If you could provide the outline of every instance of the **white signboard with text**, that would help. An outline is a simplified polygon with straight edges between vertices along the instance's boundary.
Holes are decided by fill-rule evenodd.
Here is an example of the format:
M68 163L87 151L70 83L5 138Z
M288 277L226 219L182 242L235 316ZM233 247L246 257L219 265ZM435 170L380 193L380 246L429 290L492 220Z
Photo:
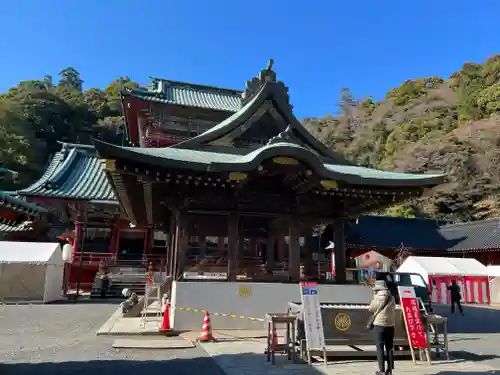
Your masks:
M301 299L303 311L304 324L305 334L307 342L307 346L309 350L324 350L325 344L324 333L317 282L301 282L300 285Z
M217 272L184 272L182 277L186 280L227 280L227 273Z

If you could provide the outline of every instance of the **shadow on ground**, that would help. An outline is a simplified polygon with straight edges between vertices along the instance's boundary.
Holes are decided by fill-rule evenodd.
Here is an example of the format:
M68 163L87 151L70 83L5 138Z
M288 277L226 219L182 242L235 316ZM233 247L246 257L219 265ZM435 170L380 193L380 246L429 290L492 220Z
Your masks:
M52 362L42 363L22 363L0 364L0 375L88 375L111 374L129 375L152 374L199 375L230 375L234 372L229 371L225 373L211 357L178 358L167 360L158 359L162 352L156 351L151 353L151 357L157 357L153 360L106 360L108 359L77 362L73 361L56 363ZM251 372L255 365L255 373L263 374L273 369L282 368L285 364L288 370L302 374L311 375L320 375L319 371L313 367L306 365L292 365L291 362L285 363L280 361L279 365L271 369L271 364L266 362L263 356L252 353L244 353L236 355L222 355L215 357L219 363L223 364L225 369L230 368L238 369L237 372L243 373L241 366L244 362L248 368L249 360L252 365L245 373Z
M198 375L228 375L253 373L257 374L322 375L326 373L319 370L322 366L310 366L306 364L293 364L281 356L277 357L277 365L273 366L264 359L262 355L257 355L253 353L243 353L236 355L222 355L210 357L177 358L165 360L160 359L162 351L151 352L151 357L157 357L153 360L139 360L129 359L114 360L105 358L101 360L35 363L22 363L0 364L0 375L89 375L112 374L128 375L153 374ZM346 366L346 371L351 374L365 373L365 369L369 368L375 370L376 365L374 360L352 360L346 361L341 361ZM429 375L437 375L492 374L497 372L491 371L481 372L459 371L428 372ZM331 371L337 375L339 369L334 362L328 362L327 374ZM399 366L396 361L396 372ZM462 360L454 360L456 364ZM339 360L337 365L341 365ZM219 366L224 368L225 372Z
M46 375L52 374L65 375L85 375L114 374L129 375L163 373L183 375L199 374L214 375L224 375L224 372L215 364L211 358L198 357L190 359L152 360L143 361L137 360L97 360L81 362L39 363L21 363L0 365L0 373L3 375Z
M457 359L461 359L461 360L477 362L487 361L500 358L500 356L499 356L492 354L480 354L474 353L467 351L450 351L450 357Z
M494 309L482 307L468 306L464 306L464 317L457 312L451 314L448 306L435 306L434 311L438 314L448 317L448 333L500 333L500 309Z

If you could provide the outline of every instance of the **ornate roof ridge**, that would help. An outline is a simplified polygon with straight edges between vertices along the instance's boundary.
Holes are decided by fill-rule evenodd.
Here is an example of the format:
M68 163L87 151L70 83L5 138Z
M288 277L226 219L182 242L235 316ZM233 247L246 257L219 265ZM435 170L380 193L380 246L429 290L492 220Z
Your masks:
M247 80L245 84L245 91L241 94L242 106L243 106L251 100L256 94L260 92L262 87L267 83L271 83L279 87L279 89L283 91L283 96L292 111L293 107L290 103L289 92L289 88L281 81L277 80L277 76L275 71L273 69L274 59L270 58L268 64L266 68L261 70L258 75L254 77L250 80Z
M230 93L228 94L239 95L244 91L240 89L235 89L218 86L212 85L203 84L195 83L184 81L172 80L159 77L155 77L151 76L150 79L154 81L162 81L172 86L183 86L188 88L201 89L206 89Z
M81 144L73 143L58 141L57 143L61 144L61 151L65 148L70 148L86 150L92 151L90 150L96 150L93 144Z
M275 136L269 139L269 140L266 145L271 145L284 142L294 144L303 147L293 133L293 129L291 125L289 124L286 128L286 129L279 133Z

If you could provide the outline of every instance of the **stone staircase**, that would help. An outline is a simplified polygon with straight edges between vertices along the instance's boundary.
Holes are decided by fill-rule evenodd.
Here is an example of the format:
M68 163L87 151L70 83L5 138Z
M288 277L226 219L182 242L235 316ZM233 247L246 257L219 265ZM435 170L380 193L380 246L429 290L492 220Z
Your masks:
M131 292L135 292L139 296L143 296L145 293L145 288L148 279L146 267L141 265L125 264L121 264L119 265L113 265L108 267L108 275L111 281L110 289L107 295L107 298L115 298L124 299L122 292L123 288L128 288ZM91 294L91 298L100 298L100 291L96 288L97 282L101 275L99 272L95 278Z

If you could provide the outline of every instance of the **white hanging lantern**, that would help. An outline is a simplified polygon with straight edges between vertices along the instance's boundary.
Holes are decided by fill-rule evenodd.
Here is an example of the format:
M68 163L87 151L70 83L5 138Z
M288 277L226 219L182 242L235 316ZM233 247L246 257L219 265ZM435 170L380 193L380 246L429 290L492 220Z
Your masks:
M62 257L65 263L72 263L73 261L73 246L70 244L68 243L64 245L62 249Z

